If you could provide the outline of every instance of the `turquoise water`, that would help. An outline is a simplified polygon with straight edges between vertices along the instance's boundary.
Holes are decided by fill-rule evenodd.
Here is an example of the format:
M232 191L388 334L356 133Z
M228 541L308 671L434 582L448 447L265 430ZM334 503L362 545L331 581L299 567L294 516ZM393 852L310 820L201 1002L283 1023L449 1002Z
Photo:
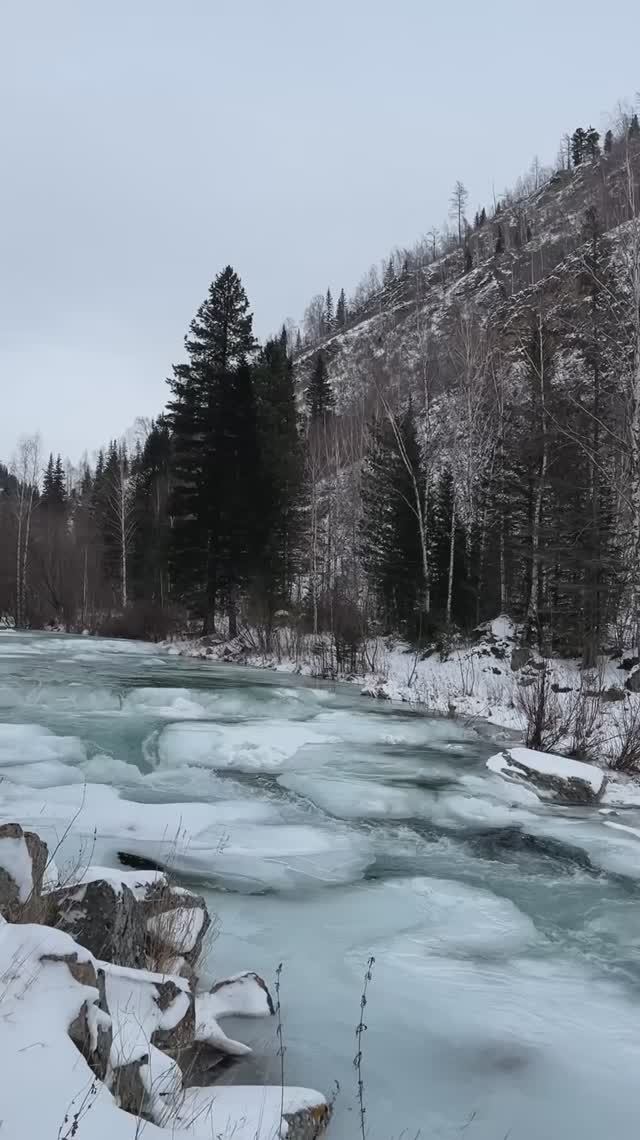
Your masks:
M466 726L361 698L355 688L325 686L297 678L179 659L145 645L80 638L0 633L0 811L4 818L20 818L45 834L61 867L79 860L116 864L120 853L169 865L181 880L204 891L220 925L206 965L206 978L250 968L271 979L281 961L286 1080L327 1090L340 1082L332 1135L337 1140L359 1133L353 1069L362 977L369 954L375 958L367 1008L363 1063L369 1138L466 1136L471 1140L630 1137L637 1135L640 983L640 848L632 835L612 830L597 809L554 809L485 770L485 759L496 749ZM270 1021L236 1023L227 1030L254 1045L254 1057L232 1079L280 1079L274 1023ZM624 822L637 824L638 812L626 812Z

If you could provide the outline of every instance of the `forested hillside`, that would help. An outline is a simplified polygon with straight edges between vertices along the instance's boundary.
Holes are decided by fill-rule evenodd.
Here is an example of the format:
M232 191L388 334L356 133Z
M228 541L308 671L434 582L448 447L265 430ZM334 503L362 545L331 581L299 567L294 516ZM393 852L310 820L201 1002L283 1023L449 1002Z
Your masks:
M350 296L325 290L311 301L300 329L289 322L262 347L255 342L250 304L232 267L220 271L186 334L184 358L171 370L166 408L129 449L116 440L79 472L65 470L60 458L39 456L36 437L23 440L13 466L0 468L0 610L21 626L48 624L159 637L188 621L205 633L236 633L240 623L259 629L267 641L274 624L286 623L305 633L331 632L345 661L368 632L396 632L421 644L507 611L523 624L531 644L592 663L605 643L637 644L640 580L640 128L633 114L601 138L593 128L576 128L552 171L535 164L516 189L468 218L466 187L456 182L451 201L451 229L431 232L411 250L396 250Z

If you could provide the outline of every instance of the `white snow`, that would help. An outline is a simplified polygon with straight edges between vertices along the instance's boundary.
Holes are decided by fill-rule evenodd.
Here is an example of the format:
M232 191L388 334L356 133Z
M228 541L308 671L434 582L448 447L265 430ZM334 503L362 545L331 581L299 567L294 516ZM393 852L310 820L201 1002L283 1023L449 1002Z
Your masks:
M166 875L161 872L153 870L134 870L128 871L95 865L91 865L84 870L80 870L77 875L73 875L73 882L82 885L96 881L106 882L119 892L122 886L126 886L134 895L138 899L143 899L151 888L167 882Z
M305 1109L321 1108L327 1103L319 1093L303 1088L268 1086L252 1086L232 1085L203 1089L191 1088L181 1091L174 1107L167 1110L163 1122L167 1128L176 1124L193 1136L207 1136L232 1140L279 1140L287 1135L287 1122L281 1122L281 1110L286 1115Z
M564 780L577 779L589 784L595 795L599 794L606 777L604 771L596 766L554 754L540 752L522 747L514 747L487 759L487 768L510 779L522 778L522 774L517 767L518 763L544 775L550 775Z
M0 867L6 872L16 885L18 889L18 899L20 903L25 903L29 898L33 889L33 872L32 861L24 836L14 837L0 836Z
M253 972L242 972L218 982L211 993L198 997L206 1006L208 1012L217 1018L228 1016L237 1016L258 1017L269 1016L272 1012L266 990Z
M136 1061L147 1053L152 1035L158 1030L171 1030L180 1024L190 1007L189 984L184 978L115 966L101 961L98 966L104 970L107 1004L113 1023L113 1042L111 1052L111 1061L114 1068ZM170 979L178 988L179 992L165 1010L161 1010L157 1002L158 991L157 986Z
M63 933L47 927L5 924L0 927L0 991L2 995L2 1015L0 1019L1 1096L0 1127L8 1140L54 1140L71 1137L75 1119L79 1139L84 1133L93 1140L136 1140L139 1134L139 1121L118 1109L113 1098L104 1085L99 1085L67 1034L67 1028L77 1016L85 1002L93 1003L98 997L97 990L76 983L64 962L41 962L42 956L76 954L79 961L92 961L91 956ZM144 1124L145 1140L166 1140L166 1134L151 1124ZM182 1140L186 1134L177 1131L173 1140Z
M205 915L203 909L199 907L191 908L175 908L151 917L147 920L146 927L148 931L164 945L175 951L179 955L185 955L193 951L196 945L204 923Z

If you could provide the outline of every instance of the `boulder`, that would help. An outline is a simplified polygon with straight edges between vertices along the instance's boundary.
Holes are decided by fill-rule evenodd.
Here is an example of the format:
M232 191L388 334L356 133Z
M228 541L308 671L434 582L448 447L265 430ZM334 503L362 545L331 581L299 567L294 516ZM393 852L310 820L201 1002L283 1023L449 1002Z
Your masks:
M541 796L559 803L578 805L588 805L599 801L606 787L607 781L604 771L593 765L554 754L544 753L521 747L514 747L489 758L486 767L508 780L528 784Z
M517 646L513 648L511 655L511 667L513 671L518 671L530 662L532 655L530 648L523 646Z
M150 1042L161 1049L177 1053L195 1040L195 1006L194 997L187 979L113 965L104 961L100 965L104 972L106 997L113 1024L114 1036L112 1054L112 1065L120 1067L147 1055Z
M108 1071L112 1041L112 1025L106 1001L104 973L96 968L91 960L80 960L77 951L62 954L53 952L39 956L41 963L55 962L64 963L77 984L95 991L95 996L87 997L76 1016L68 1027L68 1035L100 1081L105 1080Z
M211 919L204 898L182 888L170 886L164 880L149 887L139 905L145 930L147 959L152 966L167 968L172 959L178 971L190 977L201 955L204 937L211 924Z
M132 891L123 884L96 880L55 890L47 896L49 903L49 923L71 935L79 944L92 952L96 957L120 966L141 967L145 966L145 931L143 913Z
M0 915L11 921L37 920L42 906L41 895L42 885L48 858L47 844L34 832L24 832L20 824L12 822L0 825Z

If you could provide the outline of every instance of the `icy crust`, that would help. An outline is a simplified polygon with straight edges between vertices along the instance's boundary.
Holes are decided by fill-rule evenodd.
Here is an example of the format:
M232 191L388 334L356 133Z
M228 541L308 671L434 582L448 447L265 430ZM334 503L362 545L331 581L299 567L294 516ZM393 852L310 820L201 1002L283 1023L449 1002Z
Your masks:
M327 825L283 823L278 809L248 800L211 803L141 804L122 799L114 789L104 785L66 786L47 789L46 796L15 784L0 785L0 811L5 818L19 818L24 826L38 831L54 851L62 839L56 862L82 866L83 852L89 850L98 864L118 866L121 854L130 854L175 871L248 891L262 888L289 889L305 883L327 884L344 883L361 877L374 856L367 837L327 821Z

